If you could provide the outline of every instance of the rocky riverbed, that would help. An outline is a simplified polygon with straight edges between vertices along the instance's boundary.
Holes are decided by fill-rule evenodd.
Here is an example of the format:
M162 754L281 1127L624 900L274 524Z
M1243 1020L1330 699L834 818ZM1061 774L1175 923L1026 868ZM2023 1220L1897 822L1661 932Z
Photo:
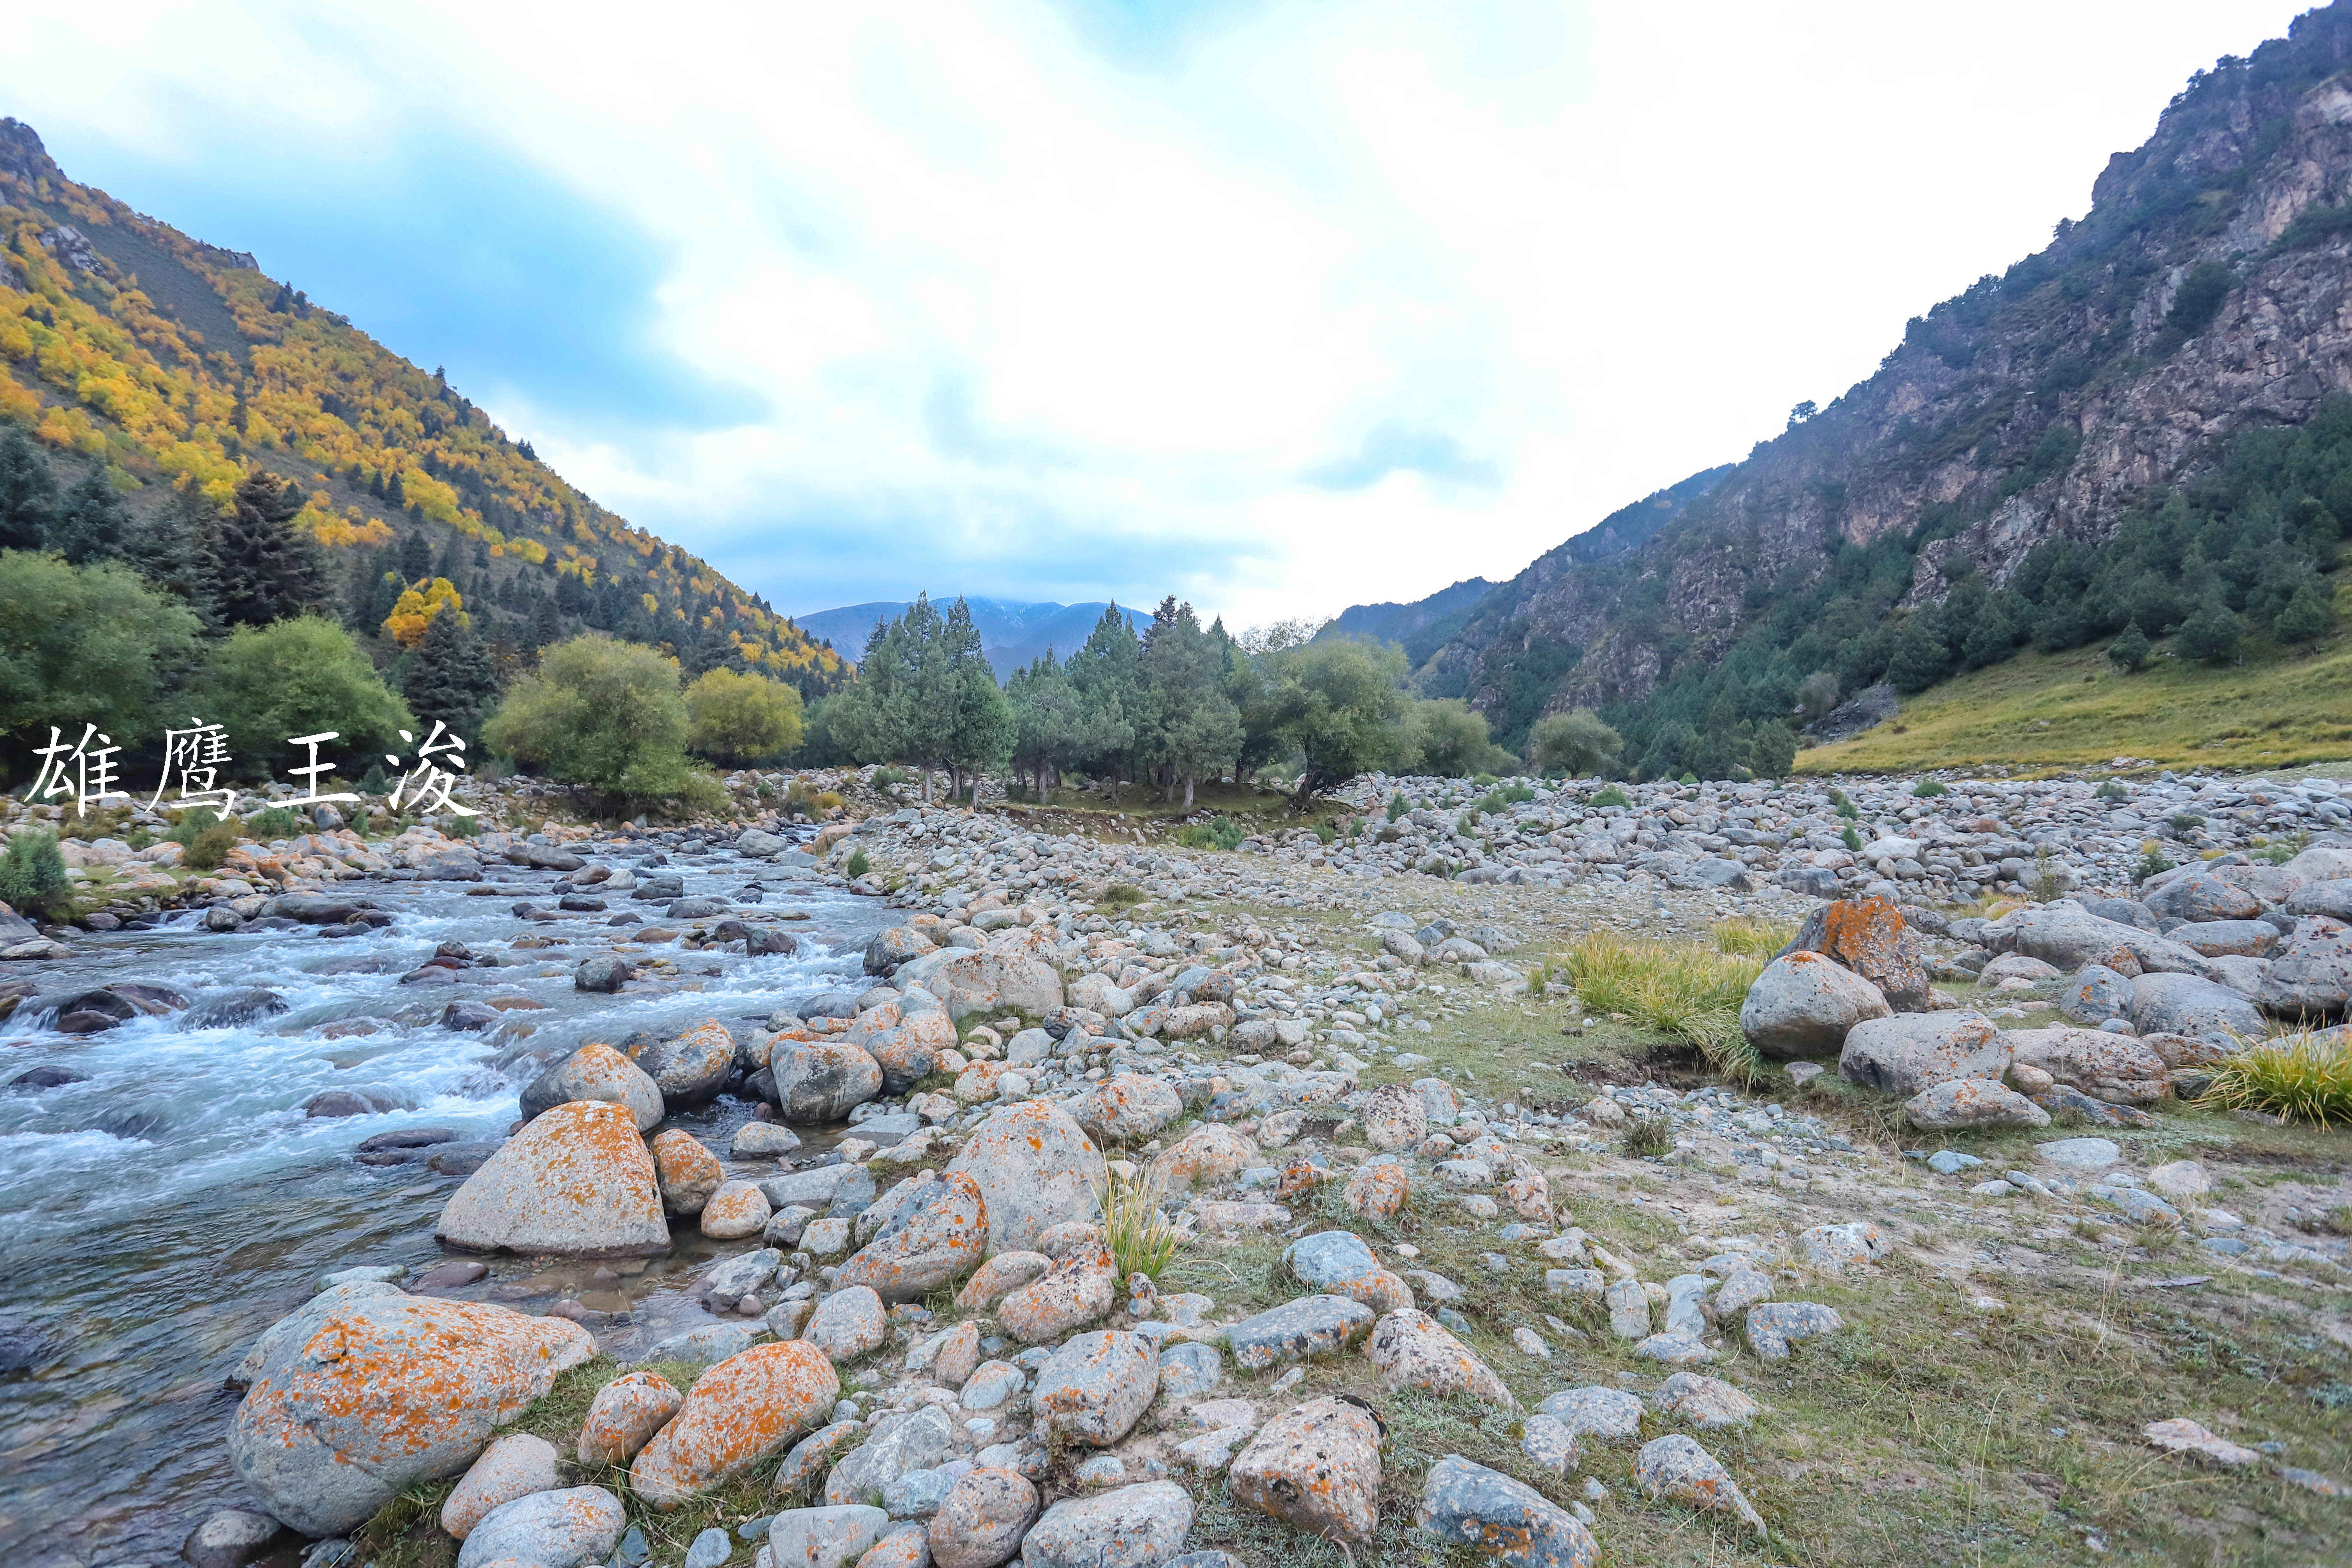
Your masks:
M14 963L8 1190L26 1218L16 1272L45 1281L9 1322L21 1489L7 1524L42 1563L189 1561L906 1564L1287 1562L1317 1537L1382 1562L1417 1561L1448 1540L1507 1562L1663 1561L1690 1540L1734 1561L1847 1556L1895 1520L1935 1550L2032 1562L2249 1530L2320 1562L2345 1534L2347 1345L2344 1163L2329 1139L2188 1108L2201 1071L2272 1017L2325 1018L2347 795L2328 783L2014 784L1616 786L1368 779L1336 831L1259 835L1228 854L1143 841L1119 819L1045 834L1024 814L904 806L829 826L382 840L252 846L253 882L139 931L32 934L64 952ZM1769 1063L1753 1085L1727 1083L1559 985L1552 955L1591 930L1696 942L1722 921L1792 938L1749 993L1744 1031ZM1139 1224L1174 1227L1167 1267L1137 1272ZM1964 1454L1942 1434L1971 1421L1989 1434Z

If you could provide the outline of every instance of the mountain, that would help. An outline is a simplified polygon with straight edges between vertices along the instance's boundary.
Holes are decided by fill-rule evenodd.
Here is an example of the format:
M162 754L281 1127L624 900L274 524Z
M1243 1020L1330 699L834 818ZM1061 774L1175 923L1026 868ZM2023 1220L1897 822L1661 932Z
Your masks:
M1081 646L1109 606L1106 602L1066 605L968 597L966 601L982 641L984 653L1000 682L1051 647L1064 658ZM854 660L862 658L866 643L878 621L898 617L908 607L908 602L871 602L796 616L794 622L806 635L826 641L845 658ZM1123 612L1139 631L1150 614L1130 609Z
M250 465L295 484L305 501L295 521L323 547L340 612L390 658L378 628L400 582L447 575L509 670L551 637L591 626L672 648L693 668L727 661L821 691L845 678L845 663L700 559L632 525L575 489L446 383L386 350L345 319L260 271L253 256L205 244L63 174L30 126L0 118L0 416L32 429L62 489L98 468L143 520L184 483L223 505Z
M2162 111L2147 144L2109 160L2084 219L2058 223L2051 246L1915 318L1874 375L1731 466L1685 480L1613 551L1573 539L1485 597L1412 678L1427 694L1466 696L1512 743L1541 711L1592 706L1627 733L1627 761L1648 771L1724 768L1791 713L1802 687L1853 692L1883 679L1914 692L1960 670L2105 641L2137 624L2161 660L2296 659L2335 624L2339 540L2352 531L2352 5L2341 1L2297 18L2286 37L2198 73Z
M1391 602L1349 606L1318 631L1318 637L1366 637L1406 645L1435 630L1440 644L1456 630L1458 618L1496 585L1486 579L1474 577L1458 582L1423 599L1407 604Z

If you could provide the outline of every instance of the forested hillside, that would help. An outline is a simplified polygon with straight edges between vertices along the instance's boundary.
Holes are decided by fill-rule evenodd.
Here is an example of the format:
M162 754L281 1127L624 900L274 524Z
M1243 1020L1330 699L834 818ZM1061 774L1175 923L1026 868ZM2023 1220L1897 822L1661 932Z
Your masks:
M2083 221L2059 223L2050 247L1916 318L1874 375L1822 409L1801 404L1785 431L1710 481L1645 544L1618 554L1580 552L1574 541L1486 598L1413 677L1424 692L1466 697L1514 744L1541 712L1595 708L1623 733L1625 763L1647 775L1738 769L1764 731L1883 679L1909 693L2019 653L2116 645L2119 669L2159 661L2273 663L2285 682L2336 636L2343 577L2336 565L2352 517L2352 6L2340 2L2298 18L2289 37L2198 74L2164 110L2147 144L2110 161Z
M0 545L57 550L74 562L130 557L213 628L265 622L287 608L324 608L363 637L381 664L409 658L441 607L456 605L495 674L510 679L541 647L587 628L674 653L690 674L721 665L771 676L814 695L840 682L845 662L698 558L626 522L571 486L446 382L389 353L346 320L258 270L252 257L203 244L64 176L28 126L0 119ZM261 613L235 600L254 574L292 576L295 597Z

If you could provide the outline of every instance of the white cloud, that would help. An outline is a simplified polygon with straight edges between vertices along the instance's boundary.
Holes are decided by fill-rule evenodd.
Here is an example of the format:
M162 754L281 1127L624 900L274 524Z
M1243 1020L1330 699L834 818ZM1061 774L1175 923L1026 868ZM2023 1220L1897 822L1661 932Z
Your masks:
M0 76L20 115L192 166L275 147L309 179L365 176L367 152L429 122L462 133L491 161L522 159L655 239L645 332L659 358L733 393L738 414L706 430L614 420L525 364L474 368L467 388L600 499L713 558L788 610L931 590L1136 600L1171 588L1241 623L1423 594L1473 573L1500 577L1613 508L1773 434L1791 403L1832 398L1872 368L1912 314L2042 245L2058 216L2079 214L2108 153L2139 143L2188 72L2283 31L2294 4L2072 5L1992 0L1967 14L1856 3L1480 7L1285 4L1224 14L1139 67L1050 5L1012 3L839 7L415 5L396 10L134 4L40 19Z

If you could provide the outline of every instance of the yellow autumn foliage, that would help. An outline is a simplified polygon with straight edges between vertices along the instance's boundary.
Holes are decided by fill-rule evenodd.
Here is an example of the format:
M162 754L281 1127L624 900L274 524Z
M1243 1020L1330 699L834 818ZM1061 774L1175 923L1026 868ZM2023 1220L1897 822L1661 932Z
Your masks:
M462 607L462 597L448 579L436 577L428 584L409 586L403 591L382 627L404 649L414 647L422 640L433 617L445 610L457 615L461 626L471 624Z

